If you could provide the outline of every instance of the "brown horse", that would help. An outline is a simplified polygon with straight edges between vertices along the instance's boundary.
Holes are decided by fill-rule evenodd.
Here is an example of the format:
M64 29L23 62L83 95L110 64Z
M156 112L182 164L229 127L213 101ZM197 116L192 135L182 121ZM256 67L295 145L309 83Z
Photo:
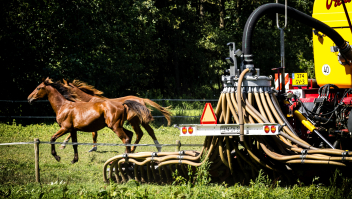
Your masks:
M114 103L123 103L128 100L136 101L144 106L148 105L153 107L162 113L167 120L169 126L171 122L171 114L167 108L162 107L158 104L149 99L136 97L137 96L129 96L118 98L109 99L103 96L103 92L96 89L92 86L87 84L84 82L75 79L72 83L68 83L67 81L63 80L64 84L63 84L71 93L76 95L79 100L87 102L100 102L104 100L108 100ZM143 135L143 131L141 129L139 125L141 124L152 138L155 144L159 144L155 135L154 131L147 122L141 122L137 118L133 118L129 121L130 123L136 133L136 139L135 144L138 144L141 139ZM93 143L97 143L97 132L93 132ZM70 135L65 139L64 143L69 141ZM98 148L95 146L89 151L94 151ZM132 152L134 152L136 148L134 145L132 148ZM161 147L156 147L159 152L161 151ZM61 148L65 148L62 145Z
M112 103L108 100L101 102L78 102L75 100L75 96L68 92L66 88L59 83L55 83L47 77L28 97L29 104L41 98L47 97L52 107L56 114L56 119L61 128L51 137L51 142L55 142L58 137L70 132L72 137L72 142L77 142L77 131L81 131L88 132L97 131L107 126L117 134L124 144L130 144L133 135L131 131L124 131L123 126L124 121L138 118L140 119L142 123L148 123L152 118L150 111L140 104L134 101L126 101L123 103ZM51 144L51 152L57 161L60 161L60 156L58 156L55 150L55 144ZM78 156L77 145L73 145L74 151L74 158L72 163L78 162ZM131 152L129 145L126 149L127 153Z

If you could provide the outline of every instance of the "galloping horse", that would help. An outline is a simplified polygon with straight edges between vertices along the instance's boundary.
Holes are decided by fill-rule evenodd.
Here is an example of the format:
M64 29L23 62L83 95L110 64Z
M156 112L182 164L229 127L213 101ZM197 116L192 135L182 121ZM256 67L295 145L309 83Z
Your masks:
M75 96L68 92L66 88L59 83L55 83L47 77L28 97L29 104L41 98L47 97L52 107L56 114L56 119L61 128L51 137L51 142L55 142L58 137L70 132L72 137L72 142L77 142L77 131L81 131L88 132L97 131L107 126L117 134L124 144L130 144L133 134L131 131L124 132L123 126L124 120L130 120L133 118L139 118L140 122L144 123L148 123L152 118L150 111L139 103L134 101L126 101L123 103L112 103L108 100L101 102L75 102ZM60 156L58 156L55 150L55 144L51 144L51 152L57 161L60 161ZM73 145L74 153L74 158L72 163L78 162L78 154L77 145ZM130 146L126 147L126 152L129 153L131 152Z
M149 99L136 97L137 96L129 96L118 98L109 99L103 96L103 92L96 89L92 86L87 84L84 82L75 79L72 83L69 83L65 80L63 80L64 84L63 84L71 93L76 95L79 100L87 102L100 102L106 100L108 100L114 104L124 103L126 100L130 100L135 101L146 107L146 104L155 108L162 113L167 120L169 126L171 122L171 114L167 108L162 107L158 104ZM130 123L136 133L136 139L135 144L138 144L141 139L143 135L143 131L141 129L139 125L141 124L152 138L155 144L159 144L155 135L154 130L150 126L148 122L141 122L137 118L133 118L129 121ZM93 132L93 143L97 143L97 132ZM68 142L70 138L69 134L63 143ZM97 148L95 145L89 152L97 150ZM132 146L132 152L135 152L136 146ZM161 147L156 147L159 152L161 151ZM65 148L62 145L61 148Z

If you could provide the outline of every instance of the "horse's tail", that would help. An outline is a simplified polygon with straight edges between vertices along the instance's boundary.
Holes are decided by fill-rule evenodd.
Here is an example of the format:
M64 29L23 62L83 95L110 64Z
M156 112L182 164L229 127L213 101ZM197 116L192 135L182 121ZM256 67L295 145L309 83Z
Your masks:
M153 116L151 115L151 111L145 106L141 104L138 102L131 100L127 100L122 104L125 105L128 107L127 118L127 120L129 120L137 116L139 119L141 123L151 123L149 122L153 121Z
M168 125L172 124L171 123L171 115L172 115L170 111L169 112L169 107L163 107L153 101L149 99L144 98L143 100L145 104L147 104L155 108L162 113L167 120L168 121Z

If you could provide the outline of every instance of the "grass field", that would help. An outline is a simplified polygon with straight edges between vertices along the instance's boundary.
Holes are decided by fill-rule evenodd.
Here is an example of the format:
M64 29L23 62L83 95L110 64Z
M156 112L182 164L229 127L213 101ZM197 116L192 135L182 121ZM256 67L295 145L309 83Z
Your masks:
M79 163L71 164L73 157L73 150L71 145L67 145L66 149L61 150L56 146L57 151L61 158L61 162L57 162L51 155L49 144L40 144L40 166L41 184L35 183L34 160L34 148L32 143L28 145L22 145L0 146L0 198L121 198L237 198L351 198L351 181L338 175L332 180L332 184L328 186L319 183L318 179L310 184L304 185L300 183L289 187L281 187L279 182L273 183L264 176L260 176L248 186L242 186L238 184L231 186L224 184L211 184L200 182L192 183L180 181L178 184L170 185L140 184L134 181L119 185L112 183L107 185L103 181L103 165L107 159L124 152L124 147L106 146L98 146L98 151L90 153L87 151L92 147L87 145L78 146L79 156ZM30 142L37 138L43 141L49 141L51 136L60 128L57 124L35 124L23 126L15 123L9 124L0 123L0 143L21 142ZM172 127L152 126L161 144L174 144L176 140L181 140L181 144L202 144L205 137L180 137L177 129ZM106 128L98 132L98 143L122 143L113 132ZM78 142L92 143L91 133L78 132ZM140 143L147 144L153 144L152 140L146 132ZM138 147L136 152L149 151L155 151L155 147ZM181 150L199 150L201 147L182 147ZM175 147L163 147L162 151L175 151ZM127 124L125 128L132 129ZM64 140L60 137L59 142Z

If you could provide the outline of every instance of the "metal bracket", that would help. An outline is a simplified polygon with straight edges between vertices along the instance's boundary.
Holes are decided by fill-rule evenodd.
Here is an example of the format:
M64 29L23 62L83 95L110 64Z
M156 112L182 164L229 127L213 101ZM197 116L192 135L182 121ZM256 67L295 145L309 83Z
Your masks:
M158 157L157 152L152 152L151 155L151 161L153 162L154 161L154 157Z
M342 154L342 162L345 162L346 160L346 156L348 156L348 151L343 151L345 152L342 152L341 156Z
M121 156L125 159L125 163L126 161L127 163L129 158L127 153L125 153Z
M278 128L279 133L285 125L286 126L287 126L285 122L283 125L280 125L279 123Z
M287 26L287 0L285 0L285 24L283 28L280 28L279 24L278 13L276 13L276 17L277 27L280 29L285 29ZM276 3L278 3L278 0L276 0Z
M305 159L308 152L308 150L306 149L304 149L300 152L302 153L301 158L302 158L301 163L302 164L304 164L304 159Z

